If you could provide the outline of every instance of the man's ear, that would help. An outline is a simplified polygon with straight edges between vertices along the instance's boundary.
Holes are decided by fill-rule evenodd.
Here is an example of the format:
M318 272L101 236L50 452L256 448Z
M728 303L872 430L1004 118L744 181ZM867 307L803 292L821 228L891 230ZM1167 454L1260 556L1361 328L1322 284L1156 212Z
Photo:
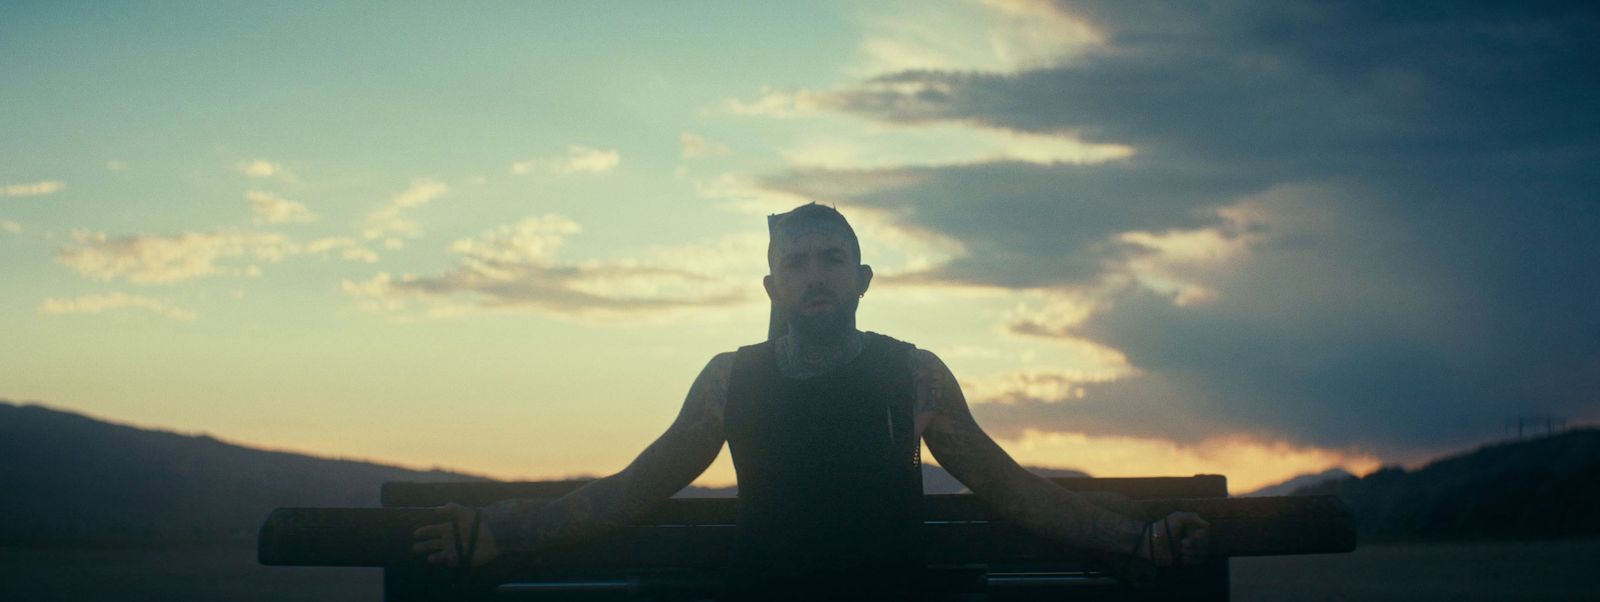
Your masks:
M776 295L774 289L774 280L771 274L764 276L763 281L763 286L769 299L769 301L776 302Z
M863 264L858 267L858 295L864 295L868 289L872 280L874 274L871 265Z

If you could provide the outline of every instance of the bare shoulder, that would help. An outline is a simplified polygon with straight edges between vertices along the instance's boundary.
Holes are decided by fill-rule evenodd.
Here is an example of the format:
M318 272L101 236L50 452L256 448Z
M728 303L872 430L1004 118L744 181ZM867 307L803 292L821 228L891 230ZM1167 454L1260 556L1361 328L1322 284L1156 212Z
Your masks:
M735 352L724 352L716 355L706 364L692 386L685 406L697 406L720 420L727 402L729 384L734 364Z
M937 355L930 351L918 348L911 351L908 358L917 398L917 411L931 417L941 415L961 415L966 413L966 403L959 383L950 369ZM933 421L934 426L942 421Z
M912 348L908 358L914 379L918 382L934 379L953 378L948 368L940 358L931 351L920 348Z

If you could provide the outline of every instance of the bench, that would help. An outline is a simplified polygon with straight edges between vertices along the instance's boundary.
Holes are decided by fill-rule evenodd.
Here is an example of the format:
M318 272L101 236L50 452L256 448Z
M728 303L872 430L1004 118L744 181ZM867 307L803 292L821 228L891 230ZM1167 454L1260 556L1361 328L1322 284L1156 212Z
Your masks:
M403 602L469 599L518 600L713 600L733 549L736 498L672 498L643 518L607 537L534 555L508 555L464 574L426 564L410 550L414 528L441 521L433 508L451 502L477 507L512 498L551 500L582 485L584 481L533 482L385 483L379 508L280 508L267 517L259 535L258 556L262 564L285 566L383 566L385 601ZM1354 522L1347 508L1334 496L1227 498L1226 478L1214 474L1189 477L1109 478L1059 478L1051 480L1125 513L1153 520L1179 509L1197 512L1212 524L1211 558L1199 565L1126 573L1125 559L1067 548L1036 537L994 516L969 493L924 496L924 534L930 581L966 600L1228 600L1229 593L1228 557L1351 552L1356 546Z

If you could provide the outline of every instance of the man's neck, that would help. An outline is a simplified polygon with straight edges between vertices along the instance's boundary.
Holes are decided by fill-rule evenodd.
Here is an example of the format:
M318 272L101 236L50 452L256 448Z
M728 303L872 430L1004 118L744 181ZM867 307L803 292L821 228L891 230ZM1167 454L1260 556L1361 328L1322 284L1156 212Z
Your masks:
M778 368L783 375L790 378L809 378L828 373L846 365L860 355L865 343L865 336L852 326L839 336L821 337L808 337L791 329L789 333L775 342L775 357Z

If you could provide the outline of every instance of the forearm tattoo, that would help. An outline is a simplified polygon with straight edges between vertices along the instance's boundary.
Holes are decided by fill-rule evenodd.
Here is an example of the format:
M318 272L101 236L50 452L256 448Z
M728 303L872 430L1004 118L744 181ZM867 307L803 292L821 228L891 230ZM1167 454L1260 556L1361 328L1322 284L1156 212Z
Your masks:
M1033 474L1020 466L981 429L972 416L957 381L944 364L933 353L917 350L913 362L914 378L924 403L933 411L933 417L924 433L928 447L938 462L1000 516L1036 534L1080 548L1123 554L1133 554L1144 526L1142 521L1102 508L1080 495Z
M531 552L595 537L625 525L643 515L693 481L714 461L724 442L721 414L731 368L732 354L722 354L713 359L696 379L677 418L665 433L649 446L625 470L592 482L556 500L508 500L487 507L485 518L498 547L507 552Z

